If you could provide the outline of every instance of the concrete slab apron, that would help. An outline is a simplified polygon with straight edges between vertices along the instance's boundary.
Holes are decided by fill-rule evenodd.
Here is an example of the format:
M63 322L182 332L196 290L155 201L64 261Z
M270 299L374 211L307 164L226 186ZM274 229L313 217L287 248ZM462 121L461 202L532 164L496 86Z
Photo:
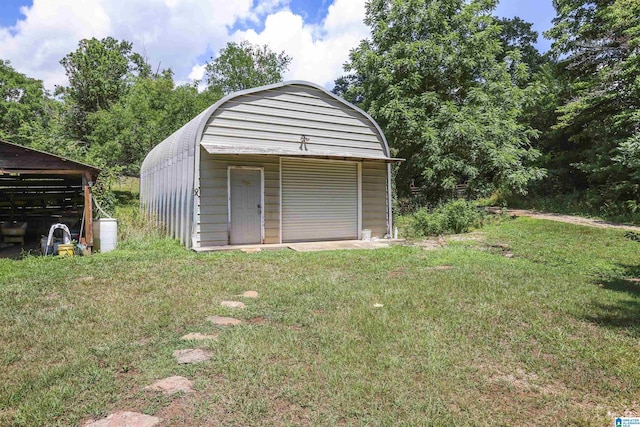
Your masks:
M335 250L371 249L389 248L390 243L385 241L332 241L330 242L314 242L294 243L287 246L292 250L300 252Z

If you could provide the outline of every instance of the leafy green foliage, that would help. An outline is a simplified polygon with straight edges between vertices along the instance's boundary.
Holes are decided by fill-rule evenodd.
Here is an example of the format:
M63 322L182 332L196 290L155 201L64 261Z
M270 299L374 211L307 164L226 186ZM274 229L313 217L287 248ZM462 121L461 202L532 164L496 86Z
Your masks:
M277 53L271 51L267 45L261 46L253 45L245 40L239 43L229 42L220 52L219 56L206 65L206 77L209 88L220 91L225 94L282 81L284 72L286 72L291 61L291 57L287 56L284 51Z
M467 183L469 196L485 195L498 188L524 193L530 182L544 176L544 170L530 165L540 154L529 143L538 133L518 121L525 98L524 91L512 83L511 71L519 74L527 70L517 53L509 57L509 65L497 58L503 53L500 38L501 27L489 13L495 5L493 1L431 0L374 0L368 3L365 22L372 28L372 39L363 41L351 54L345 70L358 76L350 81L341 81L338 91L346 94L347 99L355 100L380 123L396 156L407 160L398 167L397 188L400 196L408 195L410 182L419 186L432 203L454 197L456 184Z
M151 72L150 67L140 54L132 52L132 43L125 41L119 41L111 37L100 40L94 38L81 40L77 50L66 55L60 62L63 66L69 80L69 87L58 87L57 92L63 94L70 107L69 126L73 136L82 140L90 133L91 129L86 120L87 116L91 113L107 109L119 100L126 92L128 85L128 78L135 73L140 76L149 76Z
M535 47L538 39L538 33L532 29L533 24L525 21L520 18L517 17L513 18L502 18L497 20L501 28L499 38L502 45L502 52L496 57L500 61L508 61L510 69L514 79L518 79L519 66L521 62L527 66L529 75L535 72L545 63L545 59ZM519 55L520 61L510 61L514 54ZM517 83L526 83L528 79L524 82L516 80Z
M456 234L468 232L470 229L482 226L485 218L485 214L480 212L475 204L462 199L458 199L440 205L432 209L422 208L413 213L399 217L396 223L399 227L404 237L416 238L428 236L435 236L445 234Z
M554 27L546 33L555 39L553 48L556 55L563 57L561 61L562 71L570 81L571 95L564 98L559 110L561 114L556 127L570 132L569 140L574 146L575 160L571 165L586 176L589 190L597 194L602 203L624 203L635 200L640 192L640 174L638 170L640 155L640 118L637 101L640 95L640 57L637 52L640 45L640 3L634 0L609 0L605 1L557 0L555 3L558 15L554 20Z
M166 71L159 75L146 76L133 79L126 93L108 109L100 110L88 115L87 122L92 130L87 137L91 147L87 156L95 163L110 167L121 167L124 174L137 175L143 159L153 147L217 100L220 95L210 90L200 94L194 85L184 85L175 87L171 71Z
M45 122L46 94L41 81L30 78L14 70L9 61L0 60L0 138L27 145L31 143L38 128L43 126Z

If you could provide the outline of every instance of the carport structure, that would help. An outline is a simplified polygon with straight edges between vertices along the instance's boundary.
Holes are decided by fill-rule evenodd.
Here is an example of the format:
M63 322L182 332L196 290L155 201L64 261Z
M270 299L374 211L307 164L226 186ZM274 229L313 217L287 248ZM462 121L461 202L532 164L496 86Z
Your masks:
M27 223L27 240L33 240L48 232L50 226L55 223L64 223L73 229L83 221L82 234L77 237L91 249L93 245L92 222L92 187L101 171L94 167L52 154L0 140L0 221L12 223L17 222Z

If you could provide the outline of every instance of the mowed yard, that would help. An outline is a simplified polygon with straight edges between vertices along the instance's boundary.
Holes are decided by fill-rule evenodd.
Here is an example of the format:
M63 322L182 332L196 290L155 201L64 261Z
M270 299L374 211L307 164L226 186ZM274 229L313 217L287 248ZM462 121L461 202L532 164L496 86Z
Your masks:
M223 253L195 254L168 240L130 241L112 253L72 259L30 258L20 261L0 260L0 425L77 425L124 408L161 417L164 425L428 425L432 426L523 425L612 426L614 416L640 416L640 243L626 237L624 232L522 218L489 226L474 234L474 240L449 239L446 246L435 251L409 245L371 251ZM178 374L193 381L196 392L169 397L143 389L158 379ZM210 362L178 366L171 353L195 346L213 351ZM249 289L260 293L241 310L219 306ZM221 329L205 320L211 315L232 316L245 320L241 325ZM180 340L186 332L218 333L217 340L196 343Z

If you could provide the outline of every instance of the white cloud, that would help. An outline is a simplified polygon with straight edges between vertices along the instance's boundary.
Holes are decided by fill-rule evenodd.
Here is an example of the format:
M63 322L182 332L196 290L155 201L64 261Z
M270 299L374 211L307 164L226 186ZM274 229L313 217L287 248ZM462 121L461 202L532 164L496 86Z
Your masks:
M10 60L15 68L31 77L35 77L45 81L48 88L52 88L56 84L62 84L66 82L63 67L58 63L63 56L74 48L81 39L95 35L101 38L108 33L110 26L110 17L105 14L97 0L81 2L73 0L34 0L32 7L22 7L21 11L25 18L21 20L10 30L6 28L0 28L0 58Z
M348 59L349 51L370 34L368 28L363 22L365 11L365 0L336 0L329 6L327 18L318 25L305 24L302 17L286 9L267 16L264 29L260 34L253 30L239 31L233 34L234 40L247 40L255 44L268 44L272 50L279 52L283 50L293 59L286 79L308 80L330 88L336 78L343 74L342 66Z
M293 59L287 78L309 80L330 87L336 77L342 74L342 65L348 58L348 51L369 34L363 22L365 0L336 0L329 6L327 18L318 25L305 24L302 16L293 13L287 8L291 0L149 0L34 0L33 6L21 8L23 16L14 27L0 27L0 58L10 60L17 70L31 77L42 79L48 89L68 83L63 68L59 62L66 54L75 50L81 38L103 38L107 36L132 42L135 51L145 55L153 68L172 68L178 82L202 78L205 62L229 41L246 39L253 43L268 44L275 51L285 50ZM266 25L260 33L253 30L231 32L231 28L239 22L249 27L262 22Z
M201 80L204 76L206 68L206 64L202 65L194 65L189 75L188 74L188 79L193 80Z
M55 84L66 84L67 80L59 61L68 53L76 49L80 40L84 38L113 36L117 39L133 42L135 51L145 54L154 67L172 68L178 78L184 78L197 62L197 57L215 51L226 44L229 29L238 19L246 19L253 13L251 0L91 0L34 0L32 7L22 7L23 18L12 28L0 28L0 58L10 60L17 70L30 76L44 80L46 88L52 89Z

